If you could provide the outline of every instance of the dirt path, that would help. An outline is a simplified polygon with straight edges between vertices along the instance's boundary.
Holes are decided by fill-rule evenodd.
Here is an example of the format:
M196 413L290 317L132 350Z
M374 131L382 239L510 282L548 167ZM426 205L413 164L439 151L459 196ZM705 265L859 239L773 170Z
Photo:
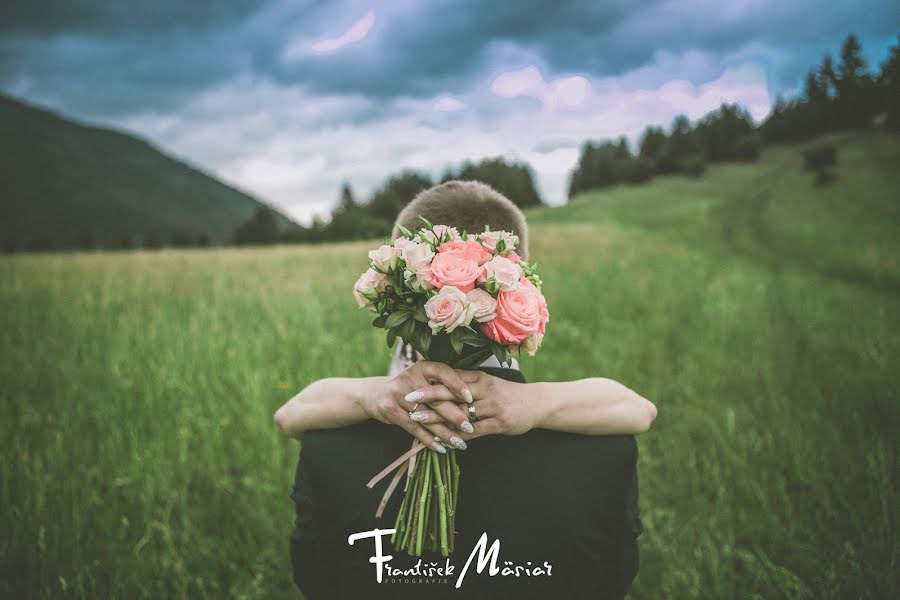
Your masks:
M736 251L762 264L774 273L779 273L786 267L793 267L801 270L814 272L823 278L866 289L881 294L895 295L900 294L900 280L886 275L877 276L861 269L822 266L807 256L793 251L766 227L763 217L771 199L772 193L778 183L794 167L788 166L766 174L758 180L758 184L750 193L728 203L720 210L722 240Z

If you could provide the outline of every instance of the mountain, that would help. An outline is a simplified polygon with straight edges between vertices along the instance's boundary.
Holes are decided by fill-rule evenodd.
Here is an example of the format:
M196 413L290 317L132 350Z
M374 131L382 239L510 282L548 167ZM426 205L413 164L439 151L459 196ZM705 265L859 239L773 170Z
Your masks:
M145 141L127 133L108 128L81 124L0 94L0 244L5 249L44 248L66 248L91 245L120 246L135 244L156 245L203 239L215 243L230 241L236 228L252 216L261 203L252 197L183 162L166 155ZM292 224L288 218L278 213L277 218L282 229Z

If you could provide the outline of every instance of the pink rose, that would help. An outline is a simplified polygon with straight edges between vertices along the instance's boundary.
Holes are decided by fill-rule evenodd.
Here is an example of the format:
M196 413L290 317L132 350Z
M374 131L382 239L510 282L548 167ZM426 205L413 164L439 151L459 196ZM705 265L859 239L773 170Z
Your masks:
M521 257L520 257L516 252L512 251L507 254L506 253L506 258L517 264L521 263L522 261Z
M380 293L384 291L388 282L388 278L382 273L370 268L359 277L353 288L353 293L357 302L360 307L366 306L369 302L377 299Z
M493 320L482 324L482 331L489 338L501 344L510 345L517 345L529 337L538 333L543 334L546 323L549 319L545 301L539 291L524 278L514 291L498 293L496 315Z
M375 250L369 251L368 255L374 267L382 272L386 272L393 268L396 264L399 253L399 250L390 246L384 245Z
M477 308L467 300L466 294L455 287L449 285L442 288L440 292L428 300L423 307L428 318L428 324L434 334L441 328L448 333L460 326L465 326L470 323Z
M475 307L474 320L480 323L488 322L494 319L496 314L497 301L487 292L479 288L475 288L466 294L468 301Z
M500 256L496 256L484 264L482 275L479 278L478 282L487 284L487 289L492 292L498 291L505 292L509 292L515 290L519 285L520 279L523 279L523 272L520 266L507 258Z
M413 289L416 289L416 286L422 290L429 290L435 287L432 283L432 273L429 265L417 270L414 274L414 282Z
M527 278L523 277L520 281L520 286L523 286L529 289L537 298L541 316L541 322L539 328L539 333L544 334L546 325L549 321L549 309L545 298L541 291Z
M422 228L420 231L426 239L435 244L439 244L443 240L457 241L462 240L457 228L444 225L434 225L433 230L434 231Z
M397 238L392 242L392 246L397 250L401 252L406 248L413 244L417 244L418 242L401 236Z
M429 266L435 254L429 245L411 240L408 240L399 247L400 258L404 260L406 264L406 269L414 273Z
M518 236L506 231L488 231L479 234L478 237L483 246L493 253L498 253L502 255L514 250L519 242ZM498 252L497 245L501 239L504 243L504 250Z
M431 283L436 287L452 286L459 289L463 293L467 292L474 288L476 280L482 272L482 268L478 265L476 261L454 253L445 253L439 252L432 261L430 266L431 278Z
M445 253L454 253L476 261L479 266L490 260L492 255L480 244L474 240L446 242L437 247L438 252Z

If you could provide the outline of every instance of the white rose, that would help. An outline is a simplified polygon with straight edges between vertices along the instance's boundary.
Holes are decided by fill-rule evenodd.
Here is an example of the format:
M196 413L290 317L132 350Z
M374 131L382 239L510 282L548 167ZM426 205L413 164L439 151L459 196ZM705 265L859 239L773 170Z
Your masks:
M510 292L518 288L520 280L524 274L520 266L507 258L500 256L496 256L484 264L484 271L478 282L489 282L493 279L496 285L496 290L490 289L493 291Z
M539 333L535 333L521 342L520 349L526 352L530 356L534 356L542 342L543 334Z
M429 266L435 254L435 253L429 245L408 240L409 244L404 244L400 251L400 256L406 263L406 268L412 272L416 272Z
M475 288L466 294L468 301L475 307L474 320L480 323L488 322L494 319L496 315L497 300L484 290L479 288Z
M382 273L371 268L362 274L354 285L353 289L354 297L361 308L371 301L377 299L378 295L385 290L389 279Z
M503 240L505 246L503 251L498 254L504 255L515 249L519 242L518 236L506 231L489 231L478 234L478 238L483 246L493 253L498 253L497 246L498 241Z
M396 265L399 252L399 250L390 246L384 245L375 250L369 251L368 255L374 267L383 272L387 272Z
M457 228L444 225L434 225L433 230L423 229L420 230L424 237L434 244L438 244L441 241L455 241L461 241L461 236L458 231Z
M439 293L428 300L424 307L428 320L428 324L434 333L442 327L448 334L460 326L465 326L470 323L476 310L475 306L468 302L466 295L454 286L444 286Z

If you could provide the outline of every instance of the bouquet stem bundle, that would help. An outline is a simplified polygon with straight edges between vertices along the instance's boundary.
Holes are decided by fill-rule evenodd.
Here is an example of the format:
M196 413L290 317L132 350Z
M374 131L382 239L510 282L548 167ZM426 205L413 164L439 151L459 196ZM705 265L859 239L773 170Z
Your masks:
M455 521L459 476L459 472L454 449L442 455L432 450L423 450L418 456L399 511L391 541L395 548L414 556L421 556L424 550L438 552L445 557L454 551Z

